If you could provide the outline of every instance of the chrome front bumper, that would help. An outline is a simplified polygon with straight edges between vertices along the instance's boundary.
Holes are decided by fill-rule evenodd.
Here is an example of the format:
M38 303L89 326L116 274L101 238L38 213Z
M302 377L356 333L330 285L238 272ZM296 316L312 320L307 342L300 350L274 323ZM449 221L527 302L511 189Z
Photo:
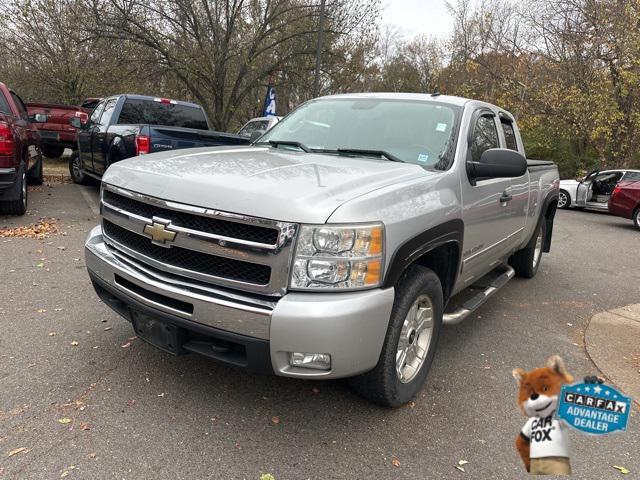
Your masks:
M184 278L176 277L141 264L106 245L103 239L101 227L97 226L90 233L85 245L86 266L94 282L114 293L116 298L130 307L143 306L150 312L157 312L159 317L175 319L181 326L204 327L250 341L263 341L268 347L272 371L277 375L302 378L336 378L352 376L371 369L377 364L386 332L394 298L394 288L345 293L290 293L278 299L232 292L226 289L219 289L203 283L186 283ZM289 366L289 352L327 353L331 355L331 369L324 371Z

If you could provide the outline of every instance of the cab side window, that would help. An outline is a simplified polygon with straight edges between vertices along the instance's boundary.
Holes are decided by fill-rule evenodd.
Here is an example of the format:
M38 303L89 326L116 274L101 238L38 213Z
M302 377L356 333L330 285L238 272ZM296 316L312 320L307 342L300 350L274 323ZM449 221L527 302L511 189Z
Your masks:
M479 117L474 127L472 138L471 151L472 161L479 162L482 155L486 150L494 148L499 148L499 144L498 135L493 115L484 115Z
M511 150L518 151L518 147L515 132L512 124L509 120L501 119L501 123L505 138L506 144L506 148Z
M103 113L101 115L99 124L102 126L108 126L114 111L117 103L117 99L111 99L106 102Z
M91 115L89 122L91 124L97 124L99 120L103 110L104 104L106 102L101 102L96 106Z

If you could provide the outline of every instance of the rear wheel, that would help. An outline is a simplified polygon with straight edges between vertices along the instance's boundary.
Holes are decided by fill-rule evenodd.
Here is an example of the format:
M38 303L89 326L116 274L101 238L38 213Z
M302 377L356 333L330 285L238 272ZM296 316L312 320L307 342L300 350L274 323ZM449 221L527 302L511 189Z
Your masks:
M434 272L424 267L412 266L396 286L395 299L385 340L378 363L374 369L350 380L352 387L360 394L369 400L386 407L397 407L409 401L419 392L425 381L434 357L442 323L443 307L443 296L440 280Z
M65 147L56 145L43 144L41 148L44 155L48 158L57 158L61 157L64 152Z
M559 195L557 207L561 209L565 209L570 207L571 203L571 198L568 192L564 191L565 190L560 190Z
M640 206L638 207L637 207L633 215L633 218L635 226L640 229Z
M27 187L27 178L24 165L22 166L19 173L18 197L17 199L0 201L0 212L7 214L20 216L25 214L27 207L27 198L28 194Z
M531 278L535 276L538 270L541 260L544 241L546 233L546 220L543 218L533 239L525 248L518 251L509 259L509 263L514 269L517 276L524 278Z

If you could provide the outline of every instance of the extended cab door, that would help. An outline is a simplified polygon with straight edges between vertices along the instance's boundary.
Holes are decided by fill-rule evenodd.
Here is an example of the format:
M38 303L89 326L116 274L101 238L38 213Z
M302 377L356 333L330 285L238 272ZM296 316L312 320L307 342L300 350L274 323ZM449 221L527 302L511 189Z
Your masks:
M462 189L464 231L463 264L461 278L464 285L469 285L499 264L513 247L524 227L524 219L518 211L521 206L513 207L514 194L521 197L524 179L496 178L480 179L473 181L463 172L461 181ZM503 147L498 131L503 128L496 114L487 108L476 110L472 118L468 138L467 161L478 161L485 150ZM512 184L517 185L515 193ZM518 202L525 201L523 196Z
M110 142L106 135L119 98L110 98L107 99L102 113L93 133L92 141L93 147L93 169L96 174L101 175L105 172L107 166Z
M77 132L81 169L93 172L92 156L93 144L92 140L93 134L102 113L106 101L101 101L94 109L86 125Z

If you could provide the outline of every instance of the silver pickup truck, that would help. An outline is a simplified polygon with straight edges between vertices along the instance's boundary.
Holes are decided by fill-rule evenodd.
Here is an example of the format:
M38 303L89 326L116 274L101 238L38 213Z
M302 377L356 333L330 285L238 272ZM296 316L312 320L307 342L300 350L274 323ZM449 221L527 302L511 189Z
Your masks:
M137 336L172 354L195 352L238 366L287 377L318 379L349 378L356 391L378 404L396 407L410 400L422 387L433 359L442 324L460 322L515 275L532 278L539 268L542 252L549 252L559 187L558 168L551 162L526 160L516 121L508 112L487 103L435 94L350 94L319 98L303 104L250 146L206 148L145 155L113 164L104 175L101 190L101 224L92 230L86 242L86 265L97 294L112 308L132 323Z

